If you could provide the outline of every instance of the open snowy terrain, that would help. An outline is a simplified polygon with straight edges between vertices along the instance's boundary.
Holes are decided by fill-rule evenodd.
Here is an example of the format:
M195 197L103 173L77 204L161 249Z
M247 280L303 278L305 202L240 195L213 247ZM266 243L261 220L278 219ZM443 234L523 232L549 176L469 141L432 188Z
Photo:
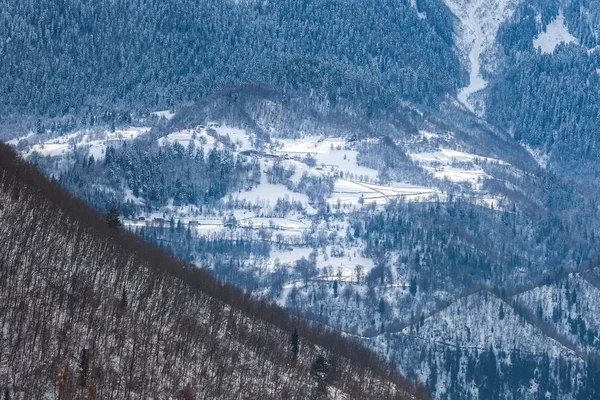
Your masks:
M18 146L21 142L23 146L22 153L25 157L29 157L35 152L42 156L58 157L63 156L67 156L73 152L76 148L88 148L88 156L92 156L97 160L104 159L106 148L110 146L116 146L123 142L132 140L150 131L150 127L130 127L130 128L114 130L114 132L106 130L94 130L90 129L67 134L40 141L36 135L32 133L7 142L7 143Z
M497 33L501 25L512 16L515 8L520 0L445 0L445 4L460 21L460 25L455 36L457 46L469 71L469 85L459 91L458 96L459 101L471 111L483 115L483 107L481 103L472 98L472 95L483 89L487 86L487 82L482 75L482 56L494 46Z
M484 179L491 178L480 166L481 163L495 163L499 165L509 165L505 161L476 155L450 149L442 148L438 151L409 154L411 158L425 169L431 173L436 179L447 180L451 182L469 182L474 189L480 189Z
M418 331L417 336L424 339L440 342L440 344L457 345L462 347L485 350L489 346L499 349L516 348L533 353L545 354L555 357L574 353L557 342L548 341L547 337L536 327L527 323L516 314L511 306L487 291L482 291L458 300L449 307L438 314L426 319ZM406 328L402 333L409 334L412 328Z
M559 44L580 43L569 31L566 25L564 16L559 14L551 23L546 26L546 29L533 39L533 44L534 48L538 49L545 54L551 54Z

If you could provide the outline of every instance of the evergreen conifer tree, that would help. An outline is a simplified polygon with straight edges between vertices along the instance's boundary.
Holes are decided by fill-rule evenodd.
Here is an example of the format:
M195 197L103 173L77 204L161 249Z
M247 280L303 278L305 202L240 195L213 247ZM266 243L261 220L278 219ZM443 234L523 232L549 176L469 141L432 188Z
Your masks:
M122 225L119 214L120 214L119 209L113 204L112 204L109 209L105 216L108 227L112 229L117 229L121 227Z

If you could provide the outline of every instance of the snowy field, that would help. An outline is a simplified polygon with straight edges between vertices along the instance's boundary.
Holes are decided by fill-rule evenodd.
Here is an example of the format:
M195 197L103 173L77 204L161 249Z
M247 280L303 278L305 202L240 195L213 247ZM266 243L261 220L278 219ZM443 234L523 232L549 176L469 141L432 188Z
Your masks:
M394 183L389 186L383 186L352 181L344 179L338 179L335 183L333 195L327 200L330 205L356 206L363 204L370 204L374 203L379 206L387 204L392 200L403 199L407 201L425 201L431 199L431 196L440 193L437 189L417 186L406 184Z
M533 45L535 49L539 49L544 54L549 54L553 53L557 46L562 43L566 44L573 43L578 44L578 40L570 33L566 25L564 16L559 15L546 27L545 31L540 33L533 41Z
M208 135L204 128L197 127L193 129L187 129L175 132L158 139L159 146L163 146L167 143L172 143L170 144L178 143L187 149L192 142L196 150L202 149L205 155L216 146L216 139L212 136Z
M174 132L158 140L159 145L162 146L167 142L172 144L177 142L186 148L193 142L196 149L203 148L205 155L216 146L223 146L219 139L227 139L235 146L236 151L243 151L253 149L250 136L245 130L226 126L221 126L215 123L209 123L207 126L201 125L191 129L186 129Z
M113 132L105 130L101 131L95 130L84 130L57 137L38 143L34 143L23 154L24 157L28 157L35 152L43 156L49 156L53 157L69 155L76 148L86 147L90 150L88 154L98 160L104 158L107 146L125 141L130 141L148 132L152 128L146 127L130 127L132 128L120 129ZM7 142L8 144L17 145L22 139L32 142L35 140L35 136L32 132L27 135Z
M474 189L479 189L484 179L491 178L488 174L484 172L479 164L484 163L497 163L501 165L509 165L501 160L443 148L434 152L427 152L408 154L412 159L430 173L434 178L442 180L447 180L451 182L467 182L471 184Z

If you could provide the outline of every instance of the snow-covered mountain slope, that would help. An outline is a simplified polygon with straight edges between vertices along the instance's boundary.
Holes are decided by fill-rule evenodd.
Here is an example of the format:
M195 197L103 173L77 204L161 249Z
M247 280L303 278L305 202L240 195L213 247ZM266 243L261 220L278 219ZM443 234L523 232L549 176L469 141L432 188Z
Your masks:
M495 65L488 63L496 46L496 36L501 25L511 17L520 0L443 0L447 6L458 19L459 25L455 33L455 42L465 65L468 65L469 75L469 85L458 92L458 100L469 109L479 115L483 115L485 111L484 104L474 95L487 86L487 81L483 76L484 72L492 71ZM488 62L483 65L485 56Z
M23 161L6 145L0 144L0 312L3 328L0 332L2 395L6 398L38 399L73 398L127 398L231 399L250 398L278 399L283 396L293 399L320 398L330 393L341 399L424 399L408 381L389 370L369 352L355 343L290 318L283 310L252 299L239 290L220 283L203 270L194 269L104 220L102 216L49 180L31 165Z
M411 334L422 339L448 346L456 346L467 349L474 349L485 350L491 347L498 351L513 351L517 350L524 353L543 354L556 358L563 356L575 356L573 351L548 338L538 327L532 325L516 313L512 306L488 291L484 290L462 298L454 302L447 308L432 316L425 318L419 325L405 328L402 333L406 335Z
M562 377L573 385L564 398L571 399L580 387L575 377L585 373L587 364L560 345L534 321L516 316L509 305L503 320L498 319L502 302L488 292L489 299L463 295L482 284L509 287L535 283L562 267L575 267L594 253L594 243L587 240L598 224L593 200L579 188L539 167L538 162L508 135L449 102L439 111L408 104L393 112L367 118L307 103L305 98L236 87L179 110L170 120L162 122L135 140L116 143L101 162L89 163L89 149L79 144L60 157L33 157L37 163L76 193L103 210L110 202L121 207L124 225L147 239L198 265L208 267L220 279L240 286L305 316L357 337L442 396L461 392L456 398L477 398L467 367L484 353L517 357L530 368L544 370L542 353L551 354L552 368L563 361L574 368ZM445 355L431 363L420 354L465 350L456 390L432 384L433 366L443 362ZM461 326L447 323L454 313L464 321ZM528 391L532 382L519 382L519 391Z
M578 395L572 388L580 385L581 376L578 371L568 377L555 372L561 370L583 371L585 367L584 361L575 353L554 340L548 338L540 327L532 325L507 303L486 290L459 299L441 311L423 319L417 320L401 332L366 340L383 355L397 362L403 371L426 382L437 399L461 399L496 398L516 400L545 398L558 399L576 399Z
M566 278L551 284L538 287L516 296L516 300L524 306L530 309L538 318L555 327L558 333L587 351L600 352L600 290L585 279L579 274L571 274Z

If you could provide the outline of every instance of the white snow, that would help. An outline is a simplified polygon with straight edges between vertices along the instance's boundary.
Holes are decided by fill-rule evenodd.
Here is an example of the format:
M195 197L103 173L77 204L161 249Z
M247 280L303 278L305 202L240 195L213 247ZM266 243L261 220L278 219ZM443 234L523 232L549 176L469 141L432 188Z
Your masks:
M321 138L317 136L307 136L300 139L278 139L275 144L273 152L281 157L313 157L317 165L316 171L322 171L336 175L342 174L352 179L358 179L376 182L378 175L378 171L373 169L358 165L357 158L358 152L354 150L348 149L345 139L340 137L332 138Z
M389 186L385 186L370 184L343 179L338 179L334 185L334 191L332 197L326 200L329 204L333 205L337 204L351 206L356 206L362 201L366 204L384 205L392 200L402 198L413 201L424 201L428 199L433 195L441 193L438 190L431 188L416 186L407 184L393 183Z
M330 275L329 279L321 277L321 279L331 280L336 279L351 282L356 280L356 267L360 266L362 271L362 275L365 276L375 267L374 261L370 258L364 257L360 255L359 249L354 248L347 249L348 256L340 257L330 257L326 260L321 253L317 258L317 265L322 268L323 266L331 269L334 275Z
M475 93L485 88L487 84L481 74L481 56L494 46L497 33L502 23L511 17L519 0L444 0L449 9L456 15L460 22L459 32L457 32L456 43L465 60L469 62L470 74L469 85L459 91L458 100L471 111L483 115L482 105L476 103L471 97Z
M174 132L164 137L159 139L158 143L162 146L167 141L171 143L177 142L187 148L190 142L194 142L196 149L203 147L205 154L213 148L220 145L220 143L215 136L229 137L230 141L234 144L237 151L241 151L253 149L250 136L245 130L227 126L221 126L216 123L209 123L208 126L200 125L191 129L185 129Z
M349 174L355 177L361 177L366 178L370 181L377 181L378 171L373 169L358 165L357 160L358 152L353 150L333 150L328 153L320 153L315 156L318 165L329 167L332 172L343 173L345 176Z
M260 184L248 191L236 193L232 194L232 198L240 200L244 199L254 204L274 207L278 199L285 199L289 201L296 201L301 203L306 207L308 207L309 200L308 196L302 193L297 193L290 190L285 186L280 184L272 184L265 182L261 182Z
M30 156L34 151L43 156L63 156L71 153L75 147L82 147L87 146L89 150L88 154L93 156L97 160L103 158L107 147L115 143L132 140L143 134L147 133L152 128L146 127L133 127L125 129L117 130L115 132L105 131L95 131L89 130L79 131L50 139L41 143L33 144L30 148L24 155L26 157Z
M22 140L26 140L31 138L35 136L35 133L33 132L29 132L27 135L23 136L10 140L6 142L7 144L15 146Z
M451 182L470 182L473 187L479 186L483 180L491 177L482 170L471 170L459 168L448 166L444 166L436 169L428 169L436 179L444 180L445 179Z
M216 131L218 135L223 136L228 136L232 142L236 145L236 150L241 151L250 150L254 148L251 142L250 134L242 129L226 126L215 126L212 128Z
M414 161L420 164L423 168L431 173L434 178L442 180L448 180L452 182L468 182L476 189L480 189L482 181L490 177L478 164L483 162L496 163L503 165L508 165L508 163L498 159L480 156L455 150L443 148L437 151L431 152L414 153L409 155ZM469 165L454 165L457 163Z
M535 159L540 167L546 169L549 158L549 155L542 152L538 150L536 150L525 144L522 144L523 148Z
M300 139L277 139L276 144L278 154L279 153L284 154L304 156L307 154L315 155L316 154L327 154L333 149L342 149L346 144L345 139L340 137L332 138L324 138L317 136L306 136Z
M570 33L565 23L565 19L563 15L559 14L550 24L548 24L545 31L540 33L533 41L533 45L535 49L539 49L544 54L549 54L553 53L557 46L562 43L566 44L573 43L578 44L578 40Z
M146 127L141 128L130 128L123 130L117 130L114 132L106 132L104 137L94 139L88 135L85 137L85 141L78 144L78 146L89 145L89 151L88 155L93 156L96 161L104 158L106 149L109 146L114 142L117 142L133 140L139 136L148 132L152 128Z
M270 259L267 265L270 269L274 267L277 262L282 265L287 264L292 264L296 261L302 258L308 258L313 249L305 247L289 247L291 248L281 249L273 248L270 253Z
M428 132L429 131L420 130L419 133L422 138L425 139L429 140L433 139L437 139L441 136L439 134Z
M134 204L138 205L142 205L146 204L144 199L140 197L136 197L131 189L126 189L125 192L124 200L126 201L130 201Z
M164 118L167 120L171 120L175 115L175 113L169 110L161 110L163 111L158 111L152 112L152 115L154 115L158 117L159 118Z
M445 165L449 165L456 162L463 163L471 163L488 162L493 163L495 162L503 165L507 165L507 163L501 160L492 158L445 148L442 148L434 152L428 152L409 154L410 157L416 161L422 163L439 163Z
M419 12L418 9L417 5L416 0L410 0L410 4L412 8L414 8L417 13L417 14L420 19L424 19L426 18L426 14L423 12Z
M212 136L208 135L205 128L200 126L193 129L186 129L174 132L164 137L158 139L158 144L163 147L166 142L168 142L172 144L176 142L187 148L192 141L196 149L202 148L205 154L215 147L216 143L216 139Z

